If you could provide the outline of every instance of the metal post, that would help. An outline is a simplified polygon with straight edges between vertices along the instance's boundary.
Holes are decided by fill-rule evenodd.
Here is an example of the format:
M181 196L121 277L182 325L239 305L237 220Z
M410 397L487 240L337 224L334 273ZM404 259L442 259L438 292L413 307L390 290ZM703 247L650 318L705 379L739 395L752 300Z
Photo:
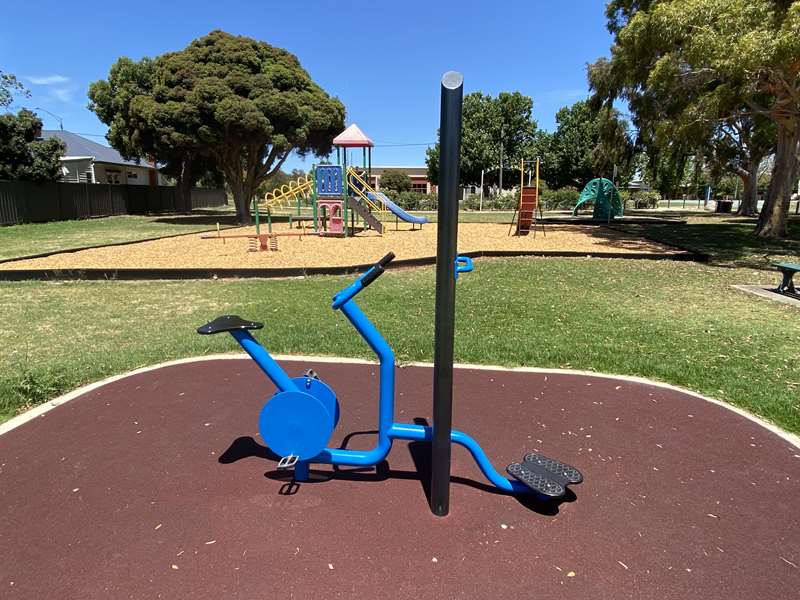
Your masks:
M502 196L503 186L503 143L504 129L505 128L501 127L500 148L500 164L499 169L500 167L499 182L499 192Z
M482 211L483 198L484 194L484 175L485 169L482 169L481 171L480 192L479 211Z
M347 149L345 146L343 149L342 184L342 200L343 204L342 208L343 214L343 233L344 237L348 237L348 232L347 209L349 191L348 187L347 168Z
M316 187L317 183L316 176L316 167L314 166L311 173L312 175L312 197L311 195L314 230L316 233L318 230L318 218L317 195L317 191Z
M255 215L255 221L256 235L260 234L259 212L259 208L257 200L254 196L253 200L253 204Z
M431 509L436 516L446 516L449 511L453 371L453 356L455 309L455 265L457 240L459 169L462 120L463 77L459 72L449 71L441 79L440 162L438 207L436 282L436 299L433 396L433 420L431 470Z

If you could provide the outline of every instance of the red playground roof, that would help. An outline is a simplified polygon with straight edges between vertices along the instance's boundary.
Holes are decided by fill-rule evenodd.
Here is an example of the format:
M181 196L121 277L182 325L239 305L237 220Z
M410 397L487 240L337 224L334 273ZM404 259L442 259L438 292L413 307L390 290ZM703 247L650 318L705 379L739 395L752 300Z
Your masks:
M356 124L352 124L341 133L333 139L333 146L350 147L373 147L374 145L371 139L364 134Z

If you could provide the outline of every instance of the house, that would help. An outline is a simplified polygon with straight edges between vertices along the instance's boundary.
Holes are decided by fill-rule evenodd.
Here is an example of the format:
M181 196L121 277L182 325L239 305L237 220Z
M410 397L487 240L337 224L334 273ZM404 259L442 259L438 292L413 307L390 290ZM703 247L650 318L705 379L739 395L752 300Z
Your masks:
M412 183L412 191L427 194L431 194L436 193L436 186L428 181L427 174L427 166L372 166L371 171L371 183L375 190L380 191L380 178L383 172L387 170L399 171L408 175Z
M71 132L60 130L42 130L42 139L59 138L66 146L66 154L60 158L62 166L62 181L78 183L95 183L125 185L157 185L161 184L159 171L154 165L143 160L138 162L124 159L118 151Z

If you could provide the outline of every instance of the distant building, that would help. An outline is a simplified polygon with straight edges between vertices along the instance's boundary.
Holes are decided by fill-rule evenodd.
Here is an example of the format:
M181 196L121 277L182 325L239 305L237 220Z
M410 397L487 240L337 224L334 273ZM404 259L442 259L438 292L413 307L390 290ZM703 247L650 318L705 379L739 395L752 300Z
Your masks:
M399 171L405 173L410 177L412 184L412 191L420 193L429 194L436 193L436 185L429 183L427 176L427 166L373 166L371 170L371 185L378 191L380 191L380 176L387 170Z
M126 160L116 150L67 131L59 130L42 130L43 139L58 138L66 145L66 154L60 158L62 166L62 181L67 182L112 184L119 185L160 185L160 176L158 170L154 165L143 160L139 162Z

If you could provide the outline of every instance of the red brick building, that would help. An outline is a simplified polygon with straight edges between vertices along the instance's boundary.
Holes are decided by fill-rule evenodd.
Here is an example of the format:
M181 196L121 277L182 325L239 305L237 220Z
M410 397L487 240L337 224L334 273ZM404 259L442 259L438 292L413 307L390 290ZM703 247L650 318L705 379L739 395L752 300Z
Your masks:
M436 186L430 183L427 178L427 168L424 166L373 166L371 170L371 185L378 191L380 191L380 180L381 174L387 170L399 171L407 174L410 178L412 182L412 191L427 194L436 194Z

